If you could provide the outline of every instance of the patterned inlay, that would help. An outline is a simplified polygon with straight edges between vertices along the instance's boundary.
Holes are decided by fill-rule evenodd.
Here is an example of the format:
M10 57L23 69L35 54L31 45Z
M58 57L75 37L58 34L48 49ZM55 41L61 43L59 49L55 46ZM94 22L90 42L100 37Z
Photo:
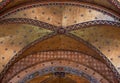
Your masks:
M116 27L108 26L98 26L100 27L96 26L91 26L93 27L85 28L80 28L82 29L72 31L71 33L81 38L90 43L96 47L98 49L105 55L106 55L106 56L114 65L119 72L120 74L120 68L119 70L120 64L120 57L119 59L120 51L119 53L120 47L120 35L119 37L120 33L120 29Z
M0 72L1 72L10 59L15 55L16 55L16 53L25 47L29 44L37 39L42 37L52 32L52 31L42 28L30 25L24 24L8 24L6 25L0 25Z
M28 56L15 63L14 66L13 65L6 74L4 78L4 79L3 83L6 80L10 79L19 72L26 68L34 65L41 62L52 60L56 59L59 60L65 59L66 60L70 60L69 63L72 61L79 62L79 64L81 64L87 67L84 69L87 70L87 68L90 68L94 70L100 74L105 78L112 82L116 81L115 80L114 75L111 70L110 68L109 68L103 63L98 60L97 60L92 57L78 52L62 51L49 51L47 52L41 52L34 54ZM51 64L53 64L52 61ZM95 74L96 73L92 74L95 75Z

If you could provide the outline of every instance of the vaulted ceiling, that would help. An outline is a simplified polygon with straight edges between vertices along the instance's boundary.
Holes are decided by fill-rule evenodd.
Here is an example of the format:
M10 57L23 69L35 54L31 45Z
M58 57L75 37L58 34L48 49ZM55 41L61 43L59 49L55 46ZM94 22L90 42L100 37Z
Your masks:
M26 76L31 73L25 73L25 71L30 69L30 72L34 72L38 70L33 71L29 68L32 68L31 64L36 67L37 63L41 64L49 60L52 62L52 60L62 60L64 59L74 61L77 65L78 63L85 66L85 71L90 70L94 71L99 78L101 77L101 79L96 78L100 83L105 82L114 82L119 83L120 79L120 51L119 53L120 45L120 11L119 0L105 0L103 1L97 0L44 0L3 0L0 4L0 73L0 77L3 83L6 82L14 83L16 77L20 78L18 80L22 80L21 76ZM61 80L66 82L64 83L68 83L67 79L72 80L79 79L79 77L68 75L65 79L56 78L52 76L53 80L46 83L51 83L57 80ZM94 65L89 66L88 64L93 62L96 61L96 63L101 63L97 66L104 65L105 69L98 68ZM50 79L51 77L46 78L46 74L45 76L40 76L30 79L32 83L32 81L37 81L38 78L45 79ZM77 52L79 56L83 55L83 57L77 60L71 58L75 57ZM37 57L38 58L43 60L37 62L36 58L37 54L35 53L40 53L42 57ZM111 78L108 74L104 75L103 73L106 71L111 74ZM26 64L27 60L34 62L30 64ZM92 61L87 61L87 57L86 59L85 56L93 58L88 58ZM56 54L56 58L49 58ZM33 58L29 58L32 54L35 55ZM74 56L70 58L65 58L70 55ZM86 62L80 62L83 58ZM91 75L90 73L86 73L94 77L95 75ZM69 65L67 62L63 65ZM51 74L47 74L47 76L51 76ZM61 54L62 58L58 55ZM47 59L42 58L45 56ZM104 71L102 73L99 71ZM50 56L45 55L48 54ZM12 79L10 75L13 77ZM16 70L14 73L15 68Z

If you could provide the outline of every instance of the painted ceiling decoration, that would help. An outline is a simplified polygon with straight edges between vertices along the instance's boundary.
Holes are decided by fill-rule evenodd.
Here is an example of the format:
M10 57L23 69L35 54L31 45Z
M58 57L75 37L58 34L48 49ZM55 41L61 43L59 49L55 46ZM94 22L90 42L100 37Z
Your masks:
M14 18L26 18L38 20L44 22L57 26L61 26L65 27L67 26L76 24L85 22L90 21L99 20L103 20L115 22L119 22L120 18L116 15L105 10L101 10L100 8L95 7L91 5L82 4L81 2L81 4L77 4L65 3L62 5L62 3L55 3L43 4L39 3L41 4L34 4L23 7L17 8L9 12L4 14L5 15L0 16L0 19L5 20L3 19ZM85 17L86 17L85 19L81 19ZM73 10L78 10L76 11ZM72 18L71 16L72 14ZM57 5L59 6L56 6Z
M31 66L32 65L36 64L41 62L48 61L56 59L59 60L60 58L60 60L62 59L75 61L80 63L80 64L90 68L98 72L104 77L107 79L112 80L110 81L114 81L114 74L112 73L111 72L110 68L107 67L107 65L100 61L96 59L95 59L89 55L84 54L76 51L74 52L75 51L70 52L72 51L49 51L45 52L39 52L35 54L33 54L24 58L20 60L13 66L9 70L7 74L5 77L7 78L3 80L9 80L9 79L14 77L14 74L16 77L16 73L17 73L24 70L25 69ZM10 73L9 72L12 72L12 74ZM86 68L85 70L87 70Z
M104 0L104 2L102 2L99 0L3 0L0 6L1 10L0 12L6 11L7 10L18 5L21 5L25 3L26 5L26 3L39 2L49 2L47 1L52 2L61 2L59 1L64 2L78 2L76 3L80 2L83 2L92 4L100 6L104 6L103 7L116 12L119 13L119 8L118 10L119 6L118 8L119 5L118 0ZM111 4L112 2L112 6Z
M76 75L77 74L78 76L81 76L87 79L89 83L89 81L93 83L98 83L97 80L95 78L91 77L85 73L78 71L78 70L72 69L70 67L50 67L51 68L43 69L39 71L45 71L45 70L49 72L46 72L45 74L47 74L47 73L54 73L55 74L55 76L58 76L58 78L67 77L67 73L72 73L73 74L74 73ZM39 72L36 72L31 75L29 75L31 77L32 75L35 75L37 73L39 74ZM60 68L63 69L60 73L58 71L55 70L59 70L60 71ZM27 78L26 78L23 80L25 82L27 81ZM65 74L65 75L60 75L60 73L62 74ZM41 75L41 72L40 72L40 75ZM63 73L64 71L65 73ZM42 73L44 75L44 73ZM79 75L77 73L79 73ZM57 73L58 75L56 75ZM59 75L59 76L58 75ZM83 75L83 76L82 76ZM34 76L33 76L34 77ZM30 79L31 79L31 78ZM69 80L70 81L70 80ZM47 83L47 82L46 82ZM72 83L73 83L73 82ZM75 83L76 83L76 82Z
M59 83L59 79L60 80L65 83L70 83L70 79L72 83L86 82L87 83L120 83L120 55L119 51L120 47L120 23L119 0L105 0L104 3L98 0L60 0L62 1L56 0L52 1L48 0L42 1L44 0L37 0L39 1L31 0L3 0L0 4L0 9L1 7L0 14L0 81L3 83L34 83L38 81L40 83L52 83L54 82ZM63 71L55 71L56 68L65 70ZM79 72L78 74L75 72Z
M77 68L75 65L78 65L78 64L74 63L76 62L72 62L69 64L68 65L69 61L63 60L55 60L51 61L54 63L52 65L51 62L44 62L43 64L39 64L35 66L28 68L21 72L16 76L12 79L11 78L10 82L17 83L15 82L22 80L20 81L25 81L30 80L29 75L33 74L39 71L43 71L39 74L42 74L43 75L48 73L51 72L49 73L56 72L56 70L53 71L52 69L51 71L51 66L52 68L53 69L55 66L55 68L59 66L56 65L60 64L59 67L61 67L66 68L61 72L65 72L73 74L73 73L77 75L82 75L80 74L82 73L83 74L84 73L86 77L86 78L90 80L91 78L91 82L92 81L96 79L99 80L100 83L104 82L109 83L108 80L104 79L104 77L103 77L99 74L92 70L88 68L86 69L88 70L85 70L85 66L81 65L79 63L79 67ZM25 73L25 71L32 72L34 73L29 74ZM95 75L92 77L89 76L89 75L90 75L93 74ZM82 72L81 73L76 73L79 72L77 71ZM85 71L83 72L80 71L80 70ZM91 73L88 72L91 71ZM46 68L48 69L43 69ZM79 71L78 68L80 69ZM88 75L88 76L87 77L86 75ZM19 80L14 80L17 79ZM44 67L43 65L44 63ZM50 70L49 68L50 66ZM68 67L65 67L66 66ZM46 71L48 72L45 72Z

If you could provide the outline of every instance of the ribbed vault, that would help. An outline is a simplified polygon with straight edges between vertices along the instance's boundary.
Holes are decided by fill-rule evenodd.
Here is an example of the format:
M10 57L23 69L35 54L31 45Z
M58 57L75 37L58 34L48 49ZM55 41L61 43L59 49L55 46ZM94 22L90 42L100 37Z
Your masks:
M40 53L37 49L38 52L30 54L32 55L27 55L27 56L18 61L13 65L12 66L8 71L5 76L7 78L3 80L5 81L3 82L8 81L14 77L19 73L24 70L27 69L33 65L35 65L42 62L48 61L52 62L50 63L53 64L52 60L65 60L69 62L73 61L80 64L85 66L86 67L82 70L86 69L84 70L87 70L87 68L90 68L95 72L99 73L101 75L106 79L110 80L110 82L111 82L115 81L114 74L113 74L111 69L107 66L108 65L102 62L102 61L97 59L92 56L76 51L66 51L68 50L64 51L66 50L62 51L64 50L52 51L46 51L48 52L42 51ZM60 66L60 64L56 64L54 61L54 65L55 64L58 66ZM94 75L97 77L97 76L95 73ZM66 64L67 66L67 63L63 63ZM22 54L21 56L23 56ZM20 59L19 57L18 59ZM11 73L12 71L12 75Z
M72 0L61 0L63 1L56 0L52 1L48 0L43 1L25 0L11 1L13 0L7 2L6 6L1 7L0 20L0 76L0 80L2 80L2 83L13 82L13 83L23 79L19 79L19 75L23 76L27 76L31 73L24 74L27 69L33 68L33 66L40 65L45 62L48 64L50 62L52 66L52 60L58 60L63 61L65 64L54 62L58 64L56 65L63 66L68 65L71 67L67 62L74 62L73 68L77 64L83 65L88 74L92 77L98 76L97 81L107 83L119 83L120 79L120 55L119 51L120 43L120 17L118 12L119 8L118 4L111 5L114 0L112 1L105 0L104 3L98 0L91 0L87 1L79 0L74 1ZM75 79L80 78L79 76L74 79L68 74L67 78L63 80L65 81L69 79L74 82ZM97 74L92 74L88 73L90 69ZM50 74L47 74L48 78L44 79L49 79ZM97 66L93 63L99 63ZM42 66L38 67L38 71L39 70ZM38 79L36 78L32 78L31 80ZM47 63L46 60L51 61ZM83 69L77 68L81 71ZM37 77L41 79L42 76ZM58 80L60 78L54 78ZM16 76L18 77L16 81ZM34 72L30 71L28 72ZM29 61L26 60L31 60ZM102 81L101 79L102 76Z

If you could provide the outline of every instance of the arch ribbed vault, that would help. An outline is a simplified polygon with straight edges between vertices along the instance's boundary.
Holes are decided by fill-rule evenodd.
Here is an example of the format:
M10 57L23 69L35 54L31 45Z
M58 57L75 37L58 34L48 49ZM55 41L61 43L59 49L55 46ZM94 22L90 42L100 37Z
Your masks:
M85 70L89 72L90 73L88 69L88 68L92 69L93 72L94 72L98 71L96 72L99 73L101 75L99 78L99 74L98 77L97 74L94 73L93 74L94 77L97 77L97 80L100 82L102 82L106 81L106 79L110 81L108 82L115 82L115 81L117 82L114 77L114 74L110 71L112 71L106 64L97 59L92 56L88 55L75 51L60 50L58 51L49 51L45 52L43 51L39 52L37 49L38 52L37 53L33 52L32 52L33 54L28 56L28 55L25 57L25 54L24 54L20 56L24 56L25 58L24 58L20 60L11 67L5 76L5 79L3 79L4 81L2 82L4 82L8 81L17 76L19 76L23 77L25 76L18 75L16 75L22 71L26 71L24 70L27 69L33 65L35 65L39 63L42 63L43 67L45 67L42 62L49 61L50 61L51 65L55 64L57 66L61 66L61 64L57 64L57 63L53 61L56 60L59 62L62 60L68 61L67 60L69 61L66 63L63 62L63 64L70 65L69 63L71 63L71 61L76 62L76 66L75 64L76 68L78 65L79 64L84 66L86 66L81 69L83 70L79 69L82 70L80 71ZM45 64L48 65L49 68L49 64ZM37 67L36 67L36 68L40 69ZM12 73L12 74L10 73L11 71ZM102 75L104 77L101 77ZM102 79L105 78L105 80ZM37 46L39 45L38 43ZM40 68L42 68L41 66ZM21 77L20 79L22 79Z
M11 83L16 83L24 80L19 77L23 76L24 77L29 76L30 73L25 73L26 70L42 64L44 67L44 61L46 65L50 63L58 64L58 66L62 66L62 63L57 63L63 61L64 65L70 65L67 67L72 67L67 61L74 63L73 67L76 65L84 65L83 69L78 68L78 70L82 70L83 72L87 71L88 76L93 77L99 77L94 79L101 83L103 82L106 83L120 83L120 55L119 51L120 47L120 18L118 10L120 10L115 5L109 6L112 1L105 0L104 4L96 0L91 0L87 1L78 0L74 1L72 0L60 1L55 0L51 2L50 0L42 1L26 0L19 2L13 1L9 1L5 0L10 4L2 6L0 12L0 73L0 79L2 83L13 82ZM90 73L89 70L97 73ZM36 71L29 71L34 73ZM53 60L59 60L58 62ZM94 63L98 63L95 66ZM38 69L42 67L38 67Z

